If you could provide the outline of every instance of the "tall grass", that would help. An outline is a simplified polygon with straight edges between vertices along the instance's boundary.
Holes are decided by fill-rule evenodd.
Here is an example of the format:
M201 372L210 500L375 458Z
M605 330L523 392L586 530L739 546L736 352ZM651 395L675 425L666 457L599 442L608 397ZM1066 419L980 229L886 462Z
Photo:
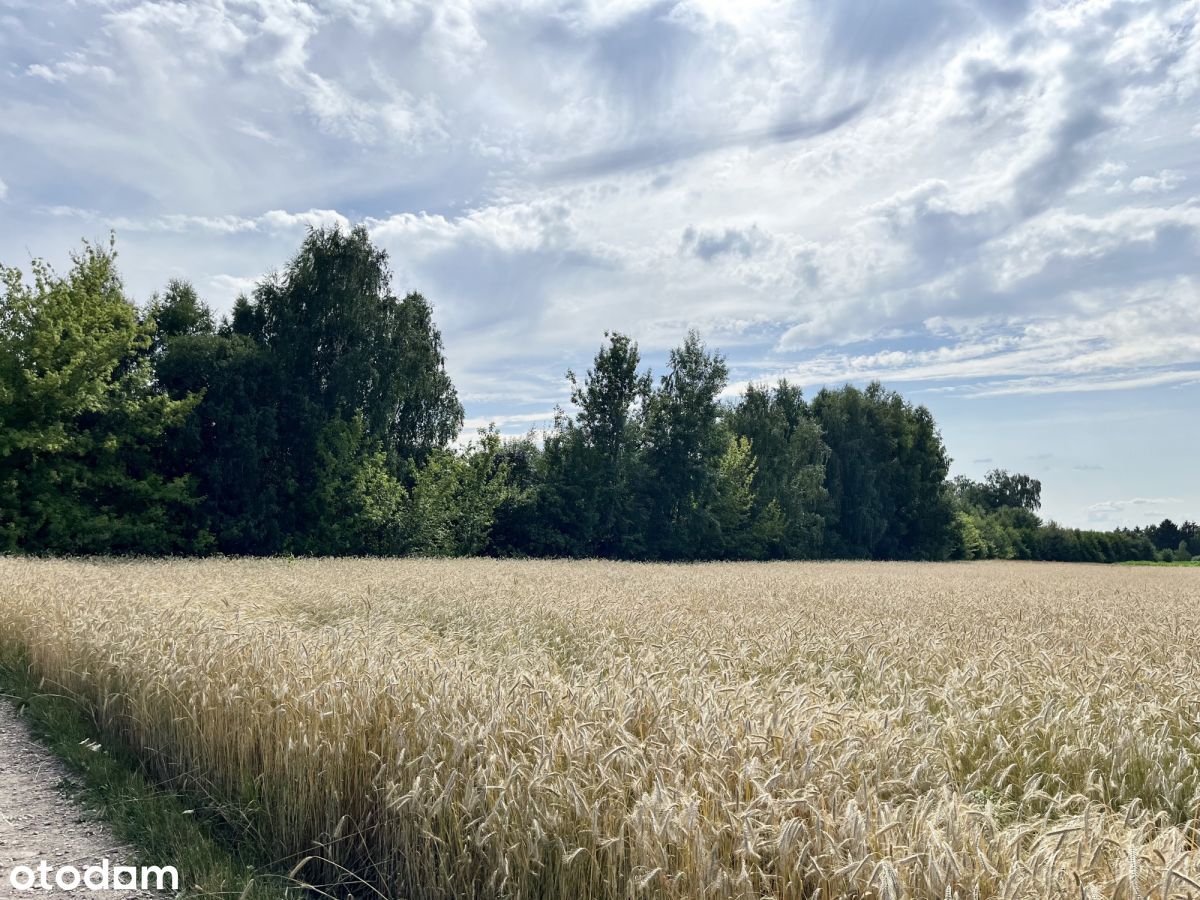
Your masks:
M137 748L159 777L200 792L242 832L312 883L357 882L356 896L517 898L1200 897L1200 572L1022 564L752 564L657 566L592 562L406 561L61 562L0 559L0 641L25 648L34 673L88 705L107 737Z

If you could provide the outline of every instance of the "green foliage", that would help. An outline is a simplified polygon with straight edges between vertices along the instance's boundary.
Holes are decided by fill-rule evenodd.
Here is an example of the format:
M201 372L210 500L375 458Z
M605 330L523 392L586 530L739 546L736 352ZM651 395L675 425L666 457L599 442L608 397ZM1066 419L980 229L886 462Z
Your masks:
M361 414L369 437L379 442L392 461L419 457L444 446L457 435L464 413L444 367L441 344L427 301L417 293L399 300L391 292L386 252L375 248L361 225L347 233L335 228L312 230L283 273L265 280L256 288L252 310L234 313L261 330L258 336L275 355L282 377L290 425L297 443L311 442L320 431L324 418Z
M955 513L952 557L956 559L970 560L985 558L991 555L991 549L981 533L975 519L967 513L960 510Z
M230 319L214 330L211 313L188 285L174 281L151 305L150 316L164 328L155 362L160 385L173 397L195 392L204 397L172 444L166 466L195 474L203 501L198 517L218 550L230 553L401 553L407 548L404 523L415 462L424 462L457 435L463 411L444 368L440 339L427 301L416 293L399 300L391 293L386 254L372 246L364 228L345 233L333 228L313 230L284 271L261 282L251 299L239 298Z
M160 353L169 339L184 336L209 335L215 332L214 316L210 308L202 302L194 287L188 282L178 279L172 279L162 295L157 295L151 300L146 319L154 325L152 348L155 354Z
M963 475L953 480L952 486L958 501L963 505L991 511L1007 508L1022 509L1034 514L1041 506L1041 482L1029 476L996 468L987 473L983 482L975 482Z
M166 476L156 467L156 451L168 430L182 422L197 401L193 397L170 398L155 390L149 356L154 326L140 322L134 305L124 296L112 249L86 244L64 277L39 260L32 264L32 284L16 269L0 267L0 490L0 548L38 552L93 553L167 553L188 548L188 537L179 526L195 503L187 475Z
M1155 547L1159 550L1176 550L1179 541L1186 539L1184 531L1169 518L1165 518L1157 525L1151 526L1145 530Z
M331 418L324 425L317 441L315 490L302 498L302 519L309 525L298 537L296 552L329 555L390 555L402 551L398 528L406 499L403 485L390 473L386 455L378 443L368 439L363 416L357 415L350 419Z
M709 353L696 331L690 331L682 346L670 352L668 371L648 400L646 415L647 543L655 556L668 559L693 559L712 554L711 548L720 544L719 524L712 512L719 488L719 461L726 448L727 434L721 423L721 409L717 401L727 382L727 367L720 353Z
M833 520L827 535L827 552L847 557L940 559L948 555L953 523L953 506L944 486L950 462L930 413L923 407L914 407L876 382L861 391L849 385L837 390L822 390L813 400L812 411L831 450L827 470L826 485L830 495Z
M543 513L562 536L554 549L569 555L639 557L644 551L644 535L641 528L642 508L638 492L644 473L641 447L645 431L644 408L650 394L650 375L639 372L640 356L637 345L623 334L605 334L608 344L601 348L582 382L568 371L572 404L579 410L575 419L561 415L555 433L547 438L544 465L548 480L542 499Z
M769 545L762 549L767 556L789 558L812 558L820 554L829 510L829 495L825 485L825 469L831 453L822 436L820 425L813 419L800 391L783 381L773 390L751 384L729 414L729 424L734 433L748 439L757 463L753 484L755 514L760 522L760 532Z
M498 433L491 429L480 432L478 441L471 444L461 453L439 451L432 453L422 468L414 468L412 476L413 483L405 502L403 517L403 550L408 553L431 556L472 555L482 553L488 545L491 531L498 510L507 500L509 472Z
M173 279L141 315L123 293L112 250L86 245L64 278L35 261L30 284L15 269L0 268L0 551L79 553L375 554L596 556L635 559L796 559L828 555L869 558L1054 559L1100 562L1189 558L1200 553L1200 530L1193 521L1110 532L1078 531L1039 521L1041 483L1028 475L996 469L979 483L963 477L947 483L948 457L931 414L878 384L821 390L809 404L792 385L749 386L735 403L721 401L729 377L725 359L690 332L656 383L643 368L637 344L624 334L609 333L583 378L569 372L571 411L560 411L549 435L504 441L491 429L462 449L449 449L463 422L463 409L446 371L440 334L424 296L394 296L387 257L361 228L312 230L282 271L265 279L219 323L190 283Z
M1031 495L1007 494L998 502L994 493L989 493L987 482L981 485L959 477L952 484L958 530L954 550L955 558L1033 559L1057 561L1105 563L1153 559L1156 551L1147 536L1140 531L1119 529L1111 533L1064 528L1053 522L1043 523L1032 510ZM999 472L1010 484L1041 485L1035 479ZM979 536L983 545L971 551L966 548L964 537L972 528ZM989 473L989 482L995 473Z
M763 558L766 554L768 541L778 538L782 522L777 505L769 506L770 514L760 519L755 517L756 497L753 487L757 469L757 462L747 438L730 436L725 451L718 460L715 496L710 507L717 537L716 554L726 559L749 558Z
M156 363L157 383L172 397L198 396L201 400L179 429L168 435L161 468L176 475L190 472L202 501L191 516L211 538L215 548L230 554L265 554L282 552L285 541L281 513L285 487L284 472L277 462L282 453L279 437L279 372L269 351L251 338L226 330L216 334L186 334L168 338Z
M506 474L505 492L495 510L492 527L485 552L499 556L525 556L544 551L548 529L540 506L545 487L544 454L533 434L522 438L502 441L497 452L496 464L503 467Z

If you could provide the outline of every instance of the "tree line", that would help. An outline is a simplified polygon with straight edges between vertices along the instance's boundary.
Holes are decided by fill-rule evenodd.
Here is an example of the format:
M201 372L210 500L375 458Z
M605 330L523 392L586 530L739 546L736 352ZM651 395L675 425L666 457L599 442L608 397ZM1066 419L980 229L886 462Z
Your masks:
M1037 559L1079 562L1164 561L1187 561L1200 556L1200 527L1189 520L1178 526L1168 518L1157 525L1101 531L1062 528L1053 522L1045 523L1036 515L1041 503L1041 483L1037 479L997 469L990 472L979 482L960 476L950 483L955 512L953 557L963 559Z
M860 558L885 559L1011 558L1116 561L1200 553L1195 524L1116 532L1077 531L1040 521L1040 482L998 470L981 482L948 478L950 460L930 411L877 384L823 389L807 400L793 384L749 385L733 403L723 399L729 379L726 360L692 331L669 355L665 374L652 375L630 336L608 333L586 374L569 373L571 412L560 410L547 435L504 440L492 428L456 448L465 413L445 368L441 336L423 295L395 296L386 256L361 228L312 230L284 269L265 278L220 321L186 281L173 281L143 309L127 298L111 247L85 243L64 275L35 259L28 274L0 265L0 551L63 554L298 554L583 556L650 560Z

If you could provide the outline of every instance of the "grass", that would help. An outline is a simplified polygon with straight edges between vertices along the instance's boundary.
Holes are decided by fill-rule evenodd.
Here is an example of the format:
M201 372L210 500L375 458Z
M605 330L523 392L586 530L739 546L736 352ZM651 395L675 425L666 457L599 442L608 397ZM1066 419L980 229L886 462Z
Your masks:
M1200 604L1200 581L1186 571L1019 563L634 565L596 562L372 560L105 562L0 560L0 642L22 650L32 673L85 706L107 744L132 747L152 780L201 797L209 813L270 857L294 859L297 878L384 897L614 900L618 898L1132 898L1200 898Z
M1200 567L1200 560L1191 560L1189 561L1130 561L1120 564L1130 566L1185 567Z
M236 846L237 838L212 815L189 804L186 798L147 779L137 757L122 747L96 745L96 726L75 700L49 690L30 675L26 654L10 645L0 644L0 698L14 702L36 738L65 763L76 780L63 786L112 829L118 839L135 849L138 864L175 866L180 874L181 897L235 897L247 900L285 900L289 895L281 878L261 873L261 860Z

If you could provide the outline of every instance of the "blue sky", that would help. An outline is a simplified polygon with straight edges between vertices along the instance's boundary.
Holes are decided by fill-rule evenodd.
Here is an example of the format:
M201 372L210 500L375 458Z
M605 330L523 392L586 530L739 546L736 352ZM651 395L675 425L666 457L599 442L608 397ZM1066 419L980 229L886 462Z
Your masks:
M563 370L585 368L607 328L634 334L654 370L690 326L726 352L736 382L786 376L807 388L877 378L932 409L961 474L1005 466L1043 478L1045 513L1069 524L1108 527L1200 513L1200 1L842 0L835 2L637 2L266 0L190 2L0 0L0 261L24 266L32 253L60 263L77 240L115 233L129 292L142 301L172 277L187 277L220 310L295 250L308 224L363 221L392 256L397 291L420 290L433 301L471 428L494 420L507 434L545 426L566 397Z

